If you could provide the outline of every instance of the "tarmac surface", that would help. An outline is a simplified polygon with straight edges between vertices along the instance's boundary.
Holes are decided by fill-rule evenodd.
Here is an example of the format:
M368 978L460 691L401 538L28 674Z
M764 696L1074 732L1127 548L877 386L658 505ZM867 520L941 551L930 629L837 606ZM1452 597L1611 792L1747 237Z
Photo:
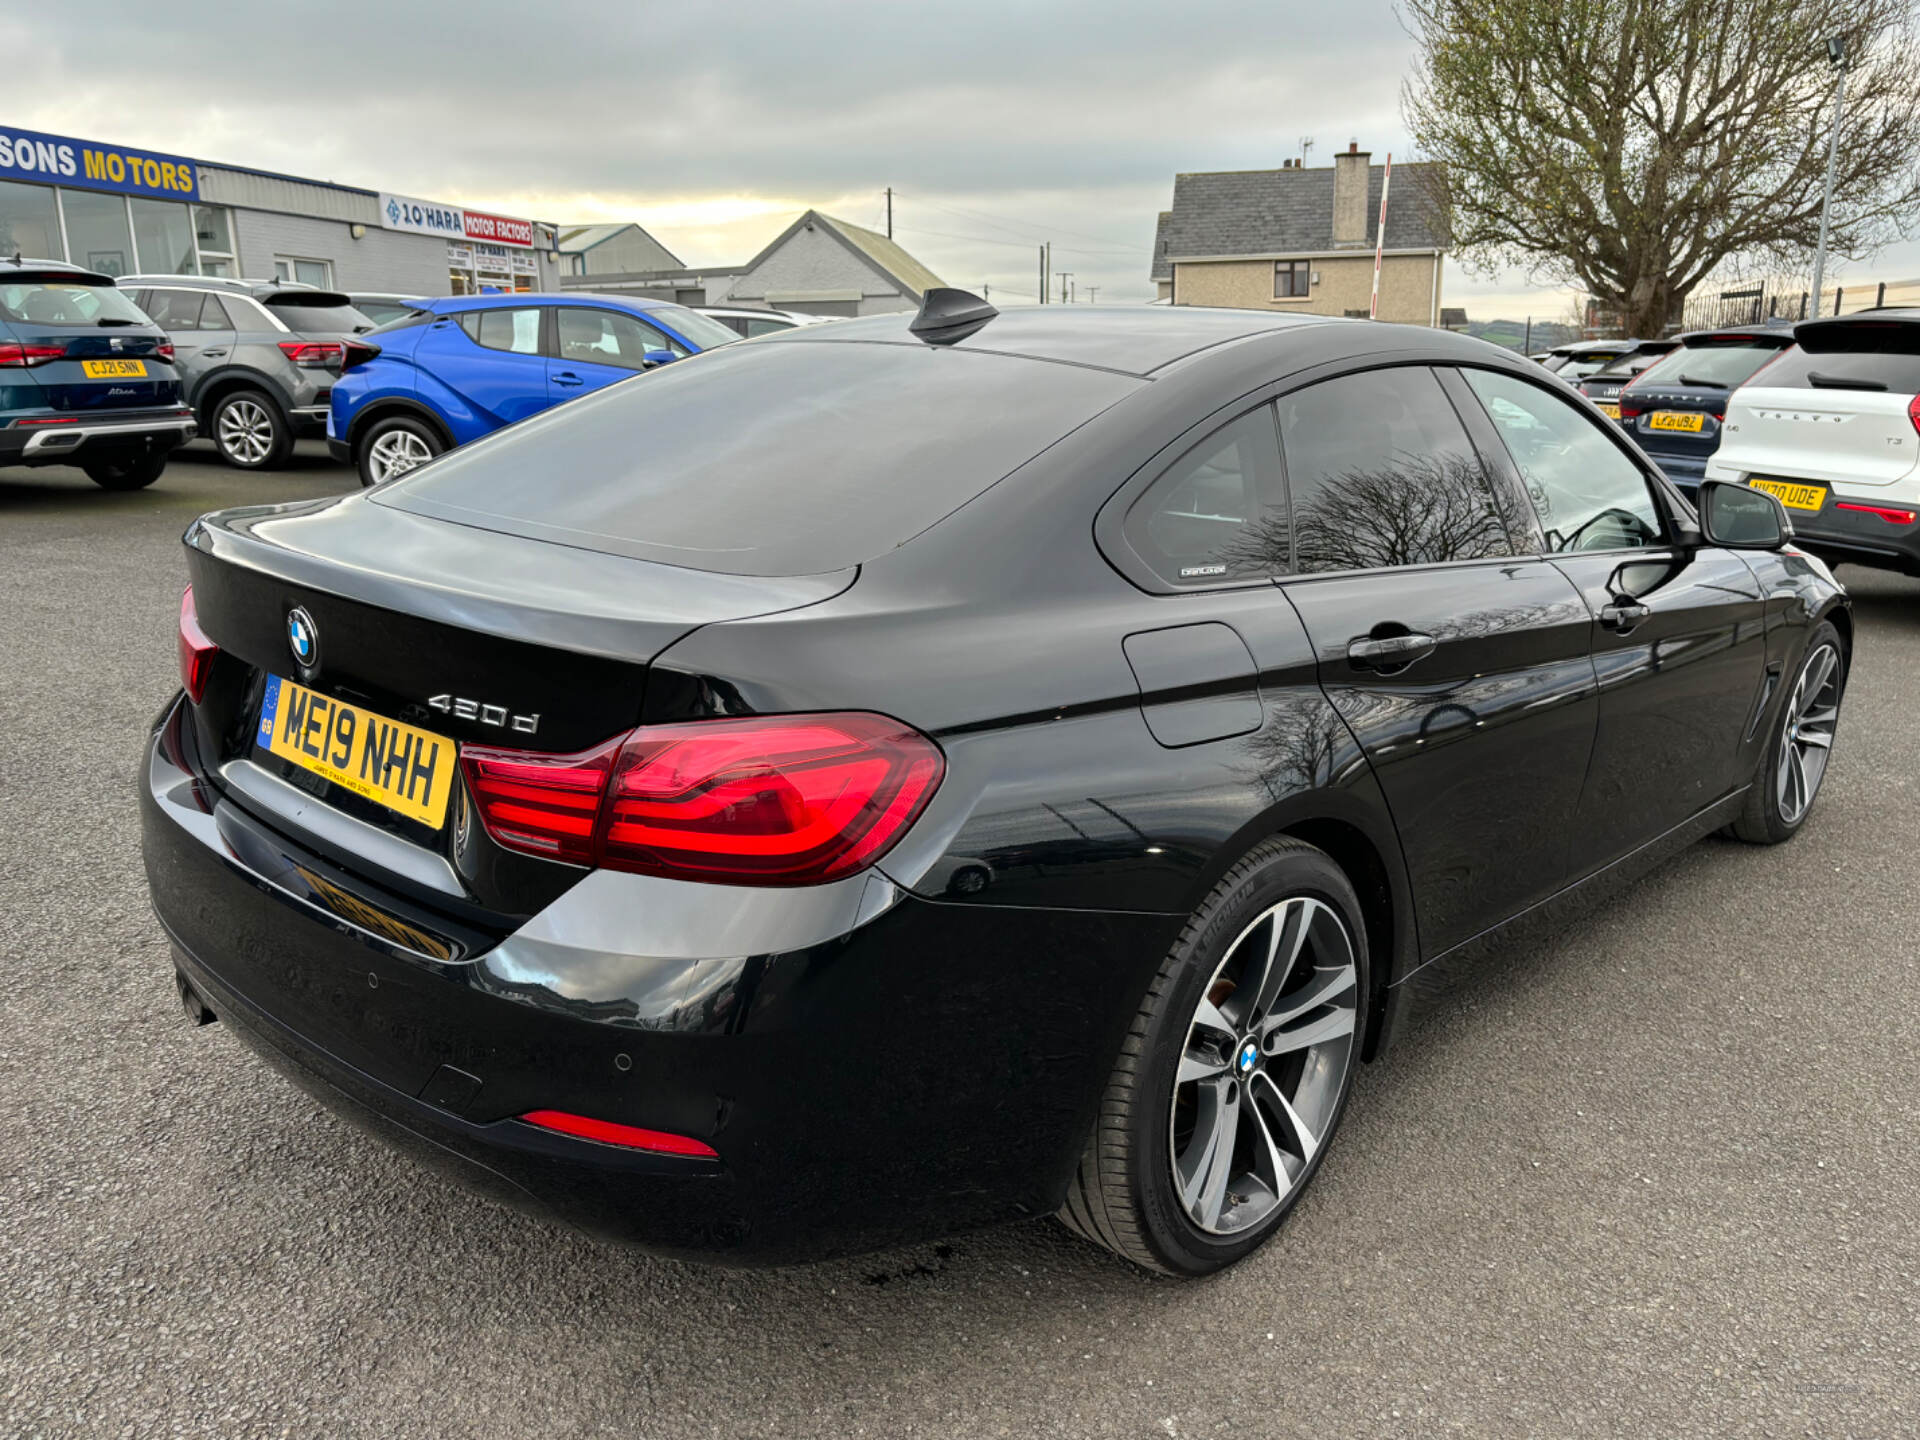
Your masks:
M205 509L349 489L354 478L304 442L289 471L251 476L220 467L202 442L144 493L109 495L68 469L0 473L0 1421L0 1436L1172 1436L1888 1436L1920 1434L1920 1029L1913 998L1920 912L1920 582L1843 567L1858 604L1859 647L1835 757L1813 818L1795 842L1772 850L1706 840L1548 949L1497 957L1360 1081L1333 1153L1280 1237L1232 1273L1186 1286L1145 1277L1046 1222L845 1262L769 1272L707 1269L608 1248L453 1189L304 1098L217 1026L194 1030L179 1016L167 948L148 908L133 792L144 727L174 686L181 530Z

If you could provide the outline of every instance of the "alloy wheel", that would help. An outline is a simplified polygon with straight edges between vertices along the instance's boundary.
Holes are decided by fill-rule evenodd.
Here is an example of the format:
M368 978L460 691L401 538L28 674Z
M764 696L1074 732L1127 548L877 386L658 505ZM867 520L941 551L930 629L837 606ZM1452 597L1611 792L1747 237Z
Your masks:
M1838 652L1832 644L1822 644L1811 653L1803 665L1785 710L1784 730L1776 776L1776 796L1782 822L1795 825L1807 814L1825 775L1837 724L1841 670Z
M370 479L376 484L405 473L433 458L433 453L424 439L411 430L396 428L377 436L368 450L367 460Z
M276 433L276 420L259 401L243 398L228 403L221 411L218 422L216 439L222 451L244 465L259 465L267 459L273 449Z
M1292 897L1268 909L1239 934L1214 973L1190 1023L1174 1086L1169 1152L1176 1195L1189 1220L1210 1235L1234 1235L1258 1224L1281 1206L1306 1173L1335 1119L1354 1055L1359 999L1354 947L1345 922L1331 906L1310 897Z

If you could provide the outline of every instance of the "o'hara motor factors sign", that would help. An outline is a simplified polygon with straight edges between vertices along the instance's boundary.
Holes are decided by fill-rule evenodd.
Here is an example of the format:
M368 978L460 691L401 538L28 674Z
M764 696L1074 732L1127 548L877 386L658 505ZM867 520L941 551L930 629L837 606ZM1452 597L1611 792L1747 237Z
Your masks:
M532 221L495 215L384 192L379 195L379 211L384 228L434 235L457 241L478 241L487 243L528 247L533 245Z
M0 127L0 177L174 200L199 199L195 164L186 158L103 145L97 142Z

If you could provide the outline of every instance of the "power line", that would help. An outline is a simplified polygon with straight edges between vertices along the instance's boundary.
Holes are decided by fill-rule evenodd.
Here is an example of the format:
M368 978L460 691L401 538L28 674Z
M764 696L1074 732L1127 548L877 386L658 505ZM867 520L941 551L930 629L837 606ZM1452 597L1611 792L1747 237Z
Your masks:
M1088 232L1080 232L1049 223L1025 222L1010 225L986 212L950 205L920 197L916 202L930 207L977 218L997 228L1005 229L1012 233L1028 233L1036 235L1040 233L1062 234L1095 241L1108 246L1113 246L1113 237L1092 235Z

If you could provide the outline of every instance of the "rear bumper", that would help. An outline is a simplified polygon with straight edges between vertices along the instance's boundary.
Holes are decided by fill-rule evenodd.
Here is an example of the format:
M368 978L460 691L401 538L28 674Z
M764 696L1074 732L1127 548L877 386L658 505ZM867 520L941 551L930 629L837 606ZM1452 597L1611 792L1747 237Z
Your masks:
M1888 499L1884 496L1836 494L1830 492L1825 508L1816 514L1789 510L1797 544L1834 563L1849 562L1920 576L1920 521L1906 525L1893 524L1872 513L1836 509L1836 500L1920 511L1920 503Z
M323 437L327 431L330 404L322 403L291 408L287 413L294 434L301 438Z
M43 465L72 463L108 454L169 452L193 437L197 430L192 415L182 409L141 415L80 419L70 424L22 425L18 420L0 428L0 464Z
M179 700L151 736L140 783L145 858L155 911L173 942L181 971L234 1032L332 1106L478 1190L601 1235L668 1253L750 1262L813 1259L1051 1211L1060 1202L1127 1023L1180 918L949 905L913 899L871 871L837 895L790 891L794 944L778 939L782 910L723 887L678 885L674 894L597 873L506 937L478 934L414 898L382 892L284 838L201 778ZM714 1147L718 1161L655 1155L551 1135L514 1117L544 1107L695 1137ZM708 940L687 944L705 906ZM595 928L626 937L611 954Z

